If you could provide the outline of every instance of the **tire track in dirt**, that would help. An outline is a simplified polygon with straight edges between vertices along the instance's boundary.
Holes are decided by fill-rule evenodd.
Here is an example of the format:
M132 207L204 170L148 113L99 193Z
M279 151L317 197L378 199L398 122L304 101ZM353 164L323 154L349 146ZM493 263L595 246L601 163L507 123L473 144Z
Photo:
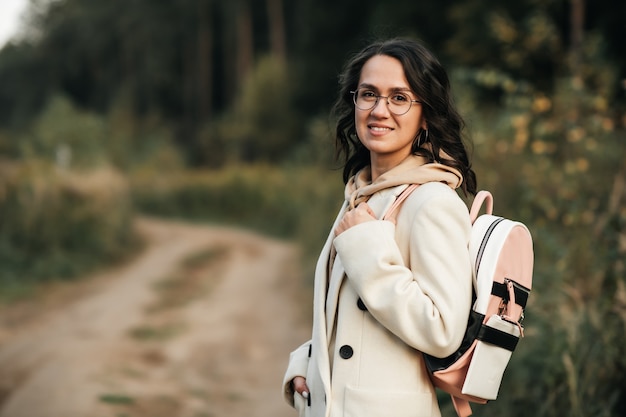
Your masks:
M308 295L303 293L297 247L236 229L201 226L143 218L136 225L149 243L139 258L124 266L86 280L79 297L30 314L36 317L23 326L9 327L0 319L0 416L1 417L219 417L224 416L277 417L294 415L280 396L280 381L290 351L308 337ZM187 289L195 294L181 305L163 309L153 309L159 302L158 284L177 276L181 263L192 254L218 249L220 256L194 271L201 279ZM155 331L138 338L133 332L144 329Z

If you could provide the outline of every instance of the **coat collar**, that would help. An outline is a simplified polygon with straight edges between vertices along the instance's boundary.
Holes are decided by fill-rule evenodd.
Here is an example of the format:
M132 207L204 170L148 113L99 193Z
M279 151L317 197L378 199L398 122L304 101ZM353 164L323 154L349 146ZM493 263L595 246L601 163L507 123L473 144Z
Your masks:
M402 162L377 178L372 183L371 176L371 167L367 166L359 171L357 174L350 178L345 187L345 198L348 202L351 210L361 202L367 201L374 195L383 190L401 185L412 184L423 184L429 182L443 182L453 189L458 188L461 184L463 179L461 173L456 169L440 163L429 163L427 159L418 155L411 155Z

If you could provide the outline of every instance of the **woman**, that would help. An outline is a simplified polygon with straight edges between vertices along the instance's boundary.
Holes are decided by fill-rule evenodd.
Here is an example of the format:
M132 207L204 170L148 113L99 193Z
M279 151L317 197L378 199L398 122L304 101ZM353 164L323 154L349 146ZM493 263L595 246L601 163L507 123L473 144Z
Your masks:
M341 78L341 91L334 110L337 115L336 141L345 161L343 177L346 184L345 201L318 261L315 277L313 331L312 338L291 354L283 385L285 399L304 416L412 417L440 415L434 388L430 383L421 352L441 358L450 355L461 343L470 310L472 288L468 245L471 226L467 208L455 191L459 187L466 193L475 194L476 182L461 135L463 121L452 104L448 77L437 59L421 44L412 40L395 39L367 46L349 62ZM420 184L402 204L395 221L379 220L409 184Z

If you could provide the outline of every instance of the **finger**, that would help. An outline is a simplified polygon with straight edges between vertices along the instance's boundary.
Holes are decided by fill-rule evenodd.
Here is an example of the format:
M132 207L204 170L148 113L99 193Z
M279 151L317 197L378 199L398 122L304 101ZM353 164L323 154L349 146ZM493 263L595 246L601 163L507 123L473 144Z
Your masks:
M364 210L367 214L374 218L376 217L375 214L369 205L365 202L358 204L357 209L358 209L362 211Z
M337 236L347 229L345 222L345 219L342 219L336 227L334 231L335 235L336 236Z
M304 393L308 394L309 389L308 388L306 381L303 377L297 377L293 379L294 391L295 391L304 396Z

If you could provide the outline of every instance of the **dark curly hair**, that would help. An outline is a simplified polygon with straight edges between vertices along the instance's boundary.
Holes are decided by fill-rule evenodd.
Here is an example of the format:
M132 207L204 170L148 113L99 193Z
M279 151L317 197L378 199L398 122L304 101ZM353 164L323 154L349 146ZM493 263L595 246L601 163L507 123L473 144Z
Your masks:
M337 156L344 161L343 177L344 183L360 169L370 164L370 155L357 136L355 121L355 108L351 92L357 88L363 66L372 56L383 55L395 58L401 63L406 77L412 90L422 102L422 110L428 126L427 141L431 146L422 147L424 140L418 140L414 142L412 153L426 157L431 162L436 161L459 170L463 177L462 190L466 194L476 194L476 177L471 165L462 135L464 121L456 109L451 97L449 77L438 60L426 47L416 40L397 38L371 44L355 55L346 65L340 77L340 91L332 111L337 120L336 127L336 138ZM438 158L442 150L448 157Z

